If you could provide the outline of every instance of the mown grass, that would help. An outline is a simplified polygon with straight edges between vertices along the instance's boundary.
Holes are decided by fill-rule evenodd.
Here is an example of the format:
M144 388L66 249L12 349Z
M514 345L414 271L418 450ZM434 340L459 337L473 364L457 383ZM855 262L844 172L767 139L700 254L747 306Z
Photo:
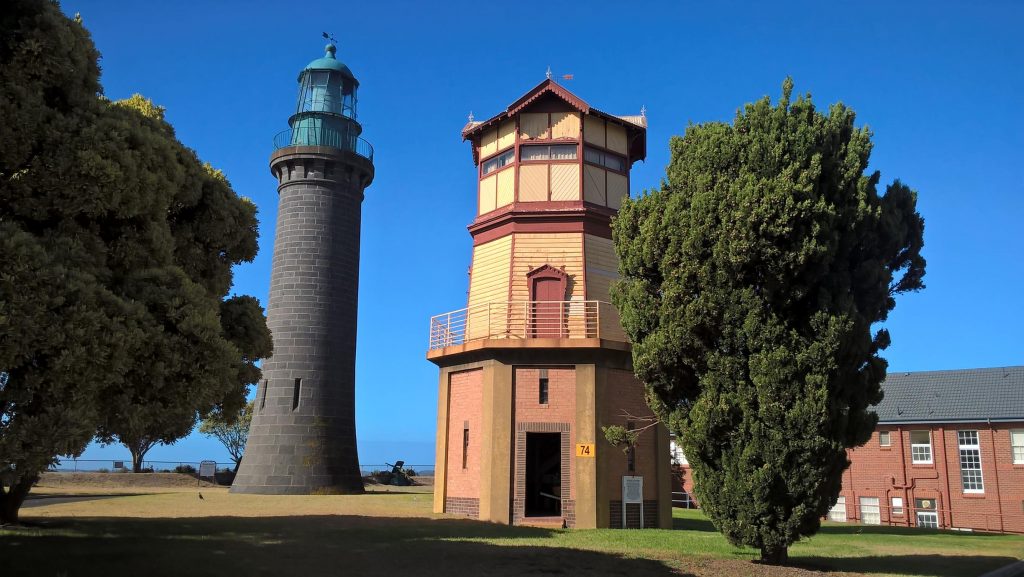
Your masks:
M375 491L363 496L290 497L231 495L221 489L205 489L109 497L77 502L52 502L25 509L23 516L33 526L0 531L0 575L367 575L468 576L485 575L588 575L756 577L804 576L822 571L872 575L933 575L939 577L977 575L1024 557L1024 537L827 524L819 534L791 548L793 567L775 568L754 563L756 550L731 547L699 511L675 511L674 530L558 530L510 527L432 515L429 488L394 488L392 492Z

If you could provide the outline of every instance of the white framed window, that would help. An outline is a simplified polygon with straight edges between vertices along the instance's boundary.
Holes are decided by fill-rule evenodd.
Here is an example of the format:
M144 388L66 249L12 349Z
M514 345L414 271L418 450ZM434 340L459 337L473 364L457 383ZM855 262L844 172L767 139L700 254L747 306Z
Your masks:
M962 430L957 432L959 445L961 476L964 493L983 493L984 489L980 453L980 448L978 430Z
M904 506L902 497L891 497L891 515L902 516L904 513Z
M872 525L880 525L880 505L879 498L875 497L860 497L861 521L863 524Z
M935 499L915 499L916 521L917 526L923 528L929 528L938 529L938 518Z
M1024 429L1010 430L1011 449L1013 464L1024 464Z
M933 463L930 431L926 430L919 430L915 431L910 431L910 435L912 458L912 463L917 464L929 464Z
M889 431L879 431L879 445L883 447L891 447L891 435Z
M846 522L847 520L846 504L844 496L839 496L836 503L829 511L827 517L829 521L840 522Z

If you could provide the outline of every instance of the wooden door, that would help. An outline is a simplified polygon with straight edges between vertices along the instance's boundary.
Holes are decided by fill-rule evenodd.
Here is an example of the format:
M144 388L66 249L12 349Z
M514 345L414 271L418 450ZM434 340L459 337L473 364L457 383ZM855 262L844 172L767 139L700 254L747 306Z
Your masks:
M543 277L533 279L533 288L534 302L531 312L531 337L536 338L559 338L565 336L564 283L560 278Z

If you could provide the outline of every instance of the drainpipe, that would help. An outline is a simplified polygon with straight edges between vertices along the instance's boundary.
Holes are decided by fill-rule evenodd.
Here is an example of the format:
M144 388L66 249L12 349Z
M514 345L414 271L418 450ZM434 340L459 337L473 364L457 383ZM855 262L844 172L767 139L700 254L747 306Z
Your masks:
M952 500L952 496L949 478L949 467L946 448L946 440L944 427L939 427L939 431L942 442L942 450L943 467L945 478L945 504L949 506L947 510L948 520L948 527L952 528L953 524L952 517L953 512L951 508Z
M910 498L908 490L907 479L908 475L907 468L903 430L902 426L898 426L897 431L899 439L899 447L903 485L902 483L905 517L904 521L907 527L912 526L910 521L912 508L910 506ZM911 483L910 488L912 489L916 479Z
M999 484L998 461L996 455L996 448L994 436L994 429L990 418L986 420L989 427L990 437L990 451L993 457L993 466L995 485L995 495L999 522L1000 532L1004 531L1001 497Z

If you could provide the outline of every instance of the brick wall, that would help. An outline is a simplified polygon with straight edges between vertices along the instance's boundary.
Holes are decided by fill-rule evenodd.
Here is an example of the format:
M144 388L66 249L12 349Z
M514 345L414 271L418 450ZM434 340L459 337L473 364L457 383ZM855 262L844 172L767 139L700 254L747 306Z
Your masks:
M613 500L609 502L609 516L610 528L619 528L640 529L640 506L637 502L628 504L626 512L625 526L623 526L622 507L623 505L621 500ZM658 528L658 504L656 500L644 500L643 505L643 528Z
M513 490L512 501L513 523L518 523L524 518L525 502L526 434L530 432L561 432L561 484L562 514L567 526L572 527L575 522L575 484L571 473L575 457L575 452L572 443L572 431L575 425L576 373L574 367L553 366L549 367L514 367L513 404L514 408L515 446L513 469ZM543 374L548 380L548 399L546 404L540 404L540 380Z
M654 428L648 429L641 434L635 449L635 472L629 472L627 458L622 448L610 445L603 437L600 426L617 425L626 426L629 420L626 413L635 417L651 416L652 412L645 402L643 385L637 380L631 371L609 369L603 407L599 407L598 440L599 454L603 450L608 460L606 484L612 490L612 497L621 497L622 476L644 476L644 500L657 500L658 494L657 464L659 457L668 459L668 455L659 455ZM649 424L635 419L634 426L639 429Z
M961 423L906 425L879 425L869 441L865 445L849 451L850 467L843 473L841 495L845 500L846 518L851 522L863 522L864 515L860 498L878 498L880 525L917 526L915 504L917 499L934 500L940 528L966 528L982 531L1024 533L1024 464L1014 464L1013 459L1010 430L1024 430L1024 422L1012 423ZM983 492L971 493L963 491L957 431L977 430L981 457ZM930 431L932 463L913 463L911 447L911 431ZM902 499L903 513L893 511L893 497ZM888 447L881 445L880 434L883 430L889 433L890 443ZM690 468L684 465L680 469L686 480L690 478Z
M842 494L846 499L847 518L851 520L862 520L863 514L859 505L861 497L877 497L881 506L880 515L882 524L914 526L917 522L913 508L916 499L936 500L940 527L1024 533L1024 464L1013 464L1010 436L1011 429L1024 429L1022 422L1010 424L967 424L879 425L869 441L863 446L850 451L851 467L844 473ZM968 492L963 489L957 431L978 431L983 483L983 492ZM912 431L930 431L932 463L913 463L910 437ZM892 497L903 498L904 510L902 515L892 513ZM885 447L880 444L880 431L889 431L890 447Z
M452 497L446 497L445 502L445 512L453 514L462 515L475 519L479 518L479 499L474 498Z
M486 433L481 430L483 373L482 369L452 373L449 377L450 394L448 420L448 436L445 510L448 511L449 501L465 508L465 503L459 499L478 500L479 496L481 451ZM463 446L464 430L468 422L469 446L466 455L466 467L463 468Z

